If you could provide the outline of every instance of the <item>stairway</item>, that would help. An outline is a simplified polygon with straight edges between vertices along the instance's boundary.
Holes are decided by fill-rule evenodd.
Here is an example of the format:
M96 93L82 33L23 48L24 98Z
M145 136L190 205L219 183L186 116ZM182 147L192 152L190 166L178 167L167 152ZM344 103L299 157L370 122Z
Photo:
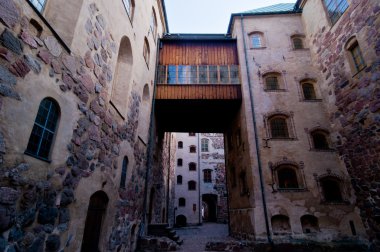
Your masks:
M170 227L169 226L168 224L164 223L160 224L149 224L148 227L148 235L163 237L167 237L174 241L179 245L183 244L183 240L177 235L175 230Z

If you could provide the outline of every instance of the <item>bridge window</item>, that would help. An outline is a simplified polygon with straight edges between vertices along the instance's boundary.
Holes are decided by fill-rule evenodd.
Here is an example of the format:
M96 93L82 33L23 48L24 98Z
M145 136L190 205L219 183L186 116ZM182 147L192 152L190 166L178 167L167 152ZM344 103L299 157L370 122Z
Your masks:
M178 160L177 158L177 166L182 166L183 164L183 159L179 158Z
M60 109L57 102L50 98L46 98L41 101L34 124L25 153L30 155L41 159L47 161L49 158L58 123L60 113Z
M312 140L314 149L321 150L328 150L330 149L328 139L328 132L327 132L323 130L315 130L311 132Z
M203 171L204 183L211 183L212 181L212 170L210 169L206 169L204 170Z
M209 150L209 140L207 139L202 139L201 142L201 151L204 152L208 152Z
M196 146L193 145L189 147L190 151L190 153L196 153Z
M182 207L186 206L186 199L184 198L179 198L178 202L178 206L181 207Z
M167 79L167 83L170 84L177 84L176 75L176 66L174 65L170 65L168 66Z
M345 11L349 6L347 0L323 0L324 4L327 11L328 17L329 17L332 24L335 24L343 14Z
M218 70L217 66L211 65L209 67L209 75L210 77L209 84L218 84Z
M182 149L183 147L183 143L184 142L180 141L178 143L178 149Z
M191 191L195 191L196 189L196 182L194 181L189 181L188 184L188 190Z
M208 82L208 77L207 72L208 74L207 67L207 66L202 65L198 67L199 69L199 83L202 84L207 84Z
M177 178L177 184L180 184L178 185L182 184L182 181L183 177L180 175L178 175Z
M190 162L189 165L189 171L196 171L196 163L192 162Z
M134 0L122 0L126 11L128 16L132 22L133 19L134 13L134 11L135 4Z
M269 123L271 136L273 138L289 138L289 135L287 123L287 118L279 115L280 116L273 116L273 117L269 119Z
M29 0L29 2L31 2L36 9L40 12L42 12L46 4L46 0Z

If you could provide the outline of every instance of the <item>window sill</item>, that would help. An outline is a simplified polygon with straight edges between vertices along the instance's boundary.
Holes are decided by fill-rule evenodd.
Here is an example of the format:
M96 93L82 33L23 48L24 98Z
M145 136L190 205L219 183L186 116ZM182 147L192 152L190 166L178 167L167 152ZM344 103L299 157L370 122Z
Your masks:
M45 162L49 163L53 162L49 159L46 159L35 155L26 151L25 150L24 154L37 159Z
M310 49L308 48L300 48L298 49L292 48L292 51L310 51Z
M332 153L337 151L334 149L329 149L331 148L327 149L321 149L311 148L310 151L317 152L325 152L323 153L328 152Z
M265 92L287 92L287 90L285 89L264 89Z
M367 69L367 67L365 64L364 67L358 70L354 69L356 70L356 73L351 77L354 78L359 77L360 74L366 69Z
M251 50L262 50L268 48L265 46L261 47L250 47Z
M312 103L317 102L321 102L324 100L320 99L303 99L300 101L304 102L308 102Z

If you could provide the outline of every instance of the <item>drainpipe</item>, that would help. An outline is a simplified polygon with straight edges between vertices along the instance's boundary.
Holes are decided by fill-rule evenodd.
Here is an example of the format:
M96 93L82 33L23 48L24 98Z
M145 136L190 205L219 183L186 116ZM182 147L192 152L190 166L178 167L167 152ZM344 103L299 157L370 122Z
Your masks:
M240 17L241 22L242 34L242 38L244 46L244 53L245 57L246 69L248 81L250 99L252 119L253 121L254 133L256 152L257 159L259 172L260 185L261 189L261 193L265 220L268 243L273 244L273 242L270 231L269 224L268 216L264 186L263 176L262 171L261 158L259 148L259 144L258 140L256 120L254 108L254 100L251 82L251 78L250 73L248 66L247 45L246 47L245 32L243 18L244 18L242 13Z
M155 95L156 87L157 83L156 82L158 73L157 72L157 68L159 61L159 56L158 58L160 46L160 40L158 37L157 41L156 56L156 69L154 82L154 86L152 96L152 101L150 117L149 133L148 148L147 157L147 161L146 163L147 165L145 177L145 187L144 185L145 190L143 208L143 214L142 223L141 221L139 236L141 237L145 235L147 227L146 228L147 208L148 195L149 179L149 174L152 167L153 159L153 150L155 131L154 119L155 103Z
M166 213L166 220L168 224L169 222L169 203L170 185L170 181L171 163L171 155L172 137L172 133L170 133L169 136L169 148L168 163L168 167L167 172L168 170L167 179L167 188L166 205L166 210L165 215Z
M200 168L201 170L200 163L200 150L201 152L200 145L200 133L197 133L198 149L197 153L198 161L198 195L198 205L199 221L199 225L203 224L202 223L201 210L201 183Z

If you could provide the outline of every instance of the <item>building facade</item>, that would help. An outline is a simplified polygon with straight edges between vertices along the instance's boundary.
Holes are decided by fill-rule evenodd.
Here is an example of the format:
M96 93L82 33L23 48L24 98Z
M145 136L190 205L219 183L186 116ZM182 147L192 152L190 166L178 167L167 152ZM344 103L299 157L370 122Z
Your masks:
M228 223L228 212L227 196L225 174L224 144L223 134L209 133L175 133L177 141L175 177L176 177L175 194L174 202L176 209L175 213L176 225L180 226L200 224L204 222L211 222Z

